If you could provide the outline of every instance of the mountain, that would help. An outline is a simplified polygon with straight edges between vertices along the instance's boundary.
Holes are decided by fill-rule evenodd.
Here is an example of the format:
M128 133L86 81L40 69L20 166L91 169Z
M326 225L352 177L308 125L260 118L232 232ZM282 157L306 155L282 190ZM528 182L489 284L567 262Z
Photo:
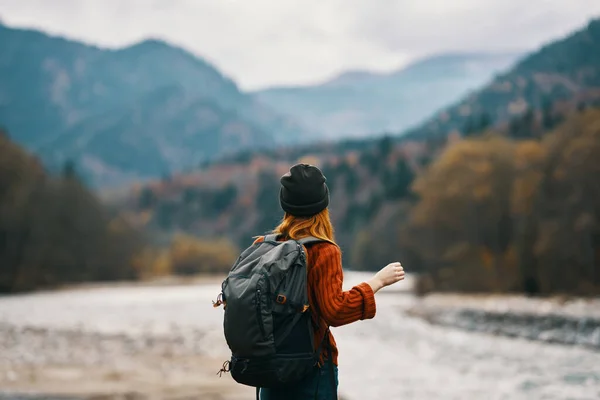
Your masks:
M405 136L409 138L420 138L446 135L453 131L460 131L464 133L482 120L487 124L507 124L517 119L528 118L528 114L553 112L555 108L560 107L573 109L587 104L600 105L600 19L594 19L581 29L565 37L547 44L521 60L510 70L496 77L493 81L447 108L440 111L422 125L408 132Z
M251 124L234 113L221 108L212 100L190 96L180 85L158 89L145 95L142 104L135 102L125 104L117 109L85 119L81 124L76 124L62 132L59 137L37 147L48 161L69 159L76 155L79 164L86 173L86 178L92 178L96 185L104 187L121 184L144 177L157 177L198 165L216 154L224 156L246 149L256 148L256 143L269 143L273 138L270 134Z
M192 167L200 161L212 158L246 146L250 148L295 143L305 130L288 118L282 117L239 90L236 84L208 63L181 49L159 40L150 39L122 49L108 50L48 35L34 30L14 29L0 25L0 122L16 141L39 153L48 165L59 165L69 158L82 166L93 181L107 178L121 180L127 177L155 177L159 170L163 173L185 167Z
M441 108L446 106L472 90L491 80L494 74L511 66L517 59L519 54L451 53L433 56L416 62L398 71L382 74L360 71L348 71L329 81L319 85L302 87L276 87L253 93L259 101L282 113L300 121L332 140L350 136L356 137L374 133L402 131L419 123Z

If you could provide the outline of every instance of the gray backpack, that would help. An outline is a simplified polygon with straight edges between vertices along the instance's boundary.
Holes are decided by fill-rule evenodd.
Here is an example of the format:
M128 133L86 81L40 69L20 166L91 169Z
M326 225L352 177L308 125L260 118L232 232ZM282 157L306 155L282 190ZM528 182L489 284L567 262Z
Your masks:
M230 372L234 380L242 384L259 388L269 388L285 386L298 382L314 369L318 362L322 344L316 352L314 345L314 330L311 315L308 299L306 255L303 246L322 241L313 237L277 242L277 235L267 235L263 241L252 245L241 254L222 284L222 291L217 305L224 304L224 336L232 353L230 361L226 361L221 372Z

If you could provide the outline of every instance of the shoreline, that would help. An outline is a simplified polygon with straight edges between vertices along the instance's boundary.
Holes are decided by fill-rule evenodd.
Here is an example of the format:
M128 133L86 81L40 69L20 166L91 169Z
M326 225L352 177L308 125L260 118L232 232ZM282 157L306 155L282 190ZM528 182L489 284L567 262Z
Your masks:
M406 311L407 315L425 320L430 324L479 333L519 338L542 342L582 347L595 351L600 351L600 298L530 298L519 295L487 295L441 294L437 293L420 298Z
M160 400L188 400L197 399L242 400L253 393L253 389L238 385L227 375L215 380L215 374L224 361L208 353L203 345L202 332L195 332L196 338L191 340L181 336L106 334L32 327L18 327L0 323L0 350L3 355L0 365L0 400L40 400L44 399L65 400Z
M202 274L191 276L177 276L173 275L135 280L128 281L124 280L118 281L106 281L63 284L52 287L47 287L26 291L10 293L0 293L0 299L21 296L32 296L49 293L70 292L109 288L134 287L142 288L181 286L187 286L211 284L219 284L226 278L226 274Z

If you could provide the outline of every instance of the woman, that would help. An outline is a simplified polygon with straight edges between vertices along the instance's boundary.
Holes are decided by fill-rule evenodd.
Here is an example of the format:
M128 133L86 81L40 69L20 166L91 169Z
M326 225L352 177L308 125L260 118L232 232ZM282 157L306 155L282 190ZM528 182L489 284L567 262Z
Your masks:
M337 327L361 320L374 318L376 311L376 305L374 294L384 287L404 279L404 270L400 263L394 262L381 269L371 280L362 283L347 291L342 290L343 273L341 259L341 252L334 239L334 230L328 213L329 193L325 177L317 167L304 164L294 165L281 179L280 204L285 213L282 223L272 231L278 235L278 240L299 239L309 236L315 237L324 241L307 246L307 254L309 297L310 308L319 312L312 314L315 330L315 344L326 343L322 346L321 361L312 373L299 383L283 389L260 389L260 400L336 399L338 382L338 352L335 340L329 330L329 326ZM262 241L265 237L258 237L257 242Z

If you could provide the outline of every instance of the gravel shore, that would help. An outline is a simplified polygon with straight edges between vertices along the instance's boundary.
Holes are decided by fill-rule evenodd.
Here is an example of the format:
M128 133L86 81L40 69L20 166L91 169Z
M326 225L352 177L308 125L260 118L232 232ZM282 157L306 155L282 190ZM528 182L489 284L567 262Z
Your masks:
M220 378L215 374L229 355L222 331L222 309L211 306L220 288L216 281L211 283L96 286L0 297L0 400L237 400L254 398L254 389L238 385L226 373ZM333 329L340 353L340 397L349 400L401 399L424 400L454 400L475 399L498 400L594 400L600 398L600 353L583 346L566 346L504 335L492 335L428 323L422 316L415 318L417 311L426 309L440 313L467 309L513 313L520 310L594 318L600 310L596 302L554 302L544 307L545 300L487 296L437 295L419 299L410 293L410 278L407 281L378 293L376 318ZM344 277L346 289L371 276L353 272Z
M41 399L129 400L172 399L176 400L196 399L233 400L244 399L253 394L253 389L239 386L227 375L217 379L216 372L223 360L209 356L201 348L203 333L199 331L182 335L156 336L91 334L84 332L34 328L24 328L0 324L0 387L4 393L0 400ZM27 397L27 393L45 395Z

